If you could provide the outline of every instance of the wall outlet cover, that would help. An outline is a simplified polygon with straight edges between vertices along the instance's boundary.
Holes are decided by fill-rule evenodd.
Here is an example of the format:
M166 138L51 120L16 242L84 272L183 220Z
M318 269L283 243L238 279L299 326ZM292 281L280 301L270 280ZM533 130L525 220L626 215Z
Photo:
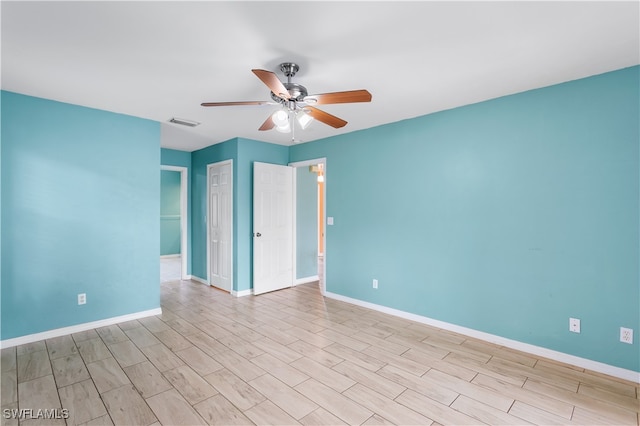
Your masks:
M569 330L572 332L576 333L580 333L580 327L581 329L580 323L580 319L572 318L570 318L569 321Z
M622 327L620 327L620 341L624 343L631 344L633 344L633 329Z

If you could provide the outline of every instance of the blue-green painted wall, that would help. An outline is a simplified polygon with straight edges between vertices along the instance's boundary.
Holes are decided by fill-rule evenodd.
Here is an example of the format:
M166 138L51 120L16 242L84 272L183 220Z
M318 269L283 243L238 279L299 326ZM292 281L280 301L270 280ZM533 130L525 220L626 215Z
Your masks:
M165 148L161 148L161 165L166 166L175 166L189 168L191 167L191 152L177 150Z
M287 147L238 138L191 153L159 149L159 123L5 92L1 104L0 178L2 339L159 307L159 224L160 184L158 164L189 167L190 246L192 275L206 279L206 164L230 159L234 160L234 291L249 290L252 278L252 162L282 163L327 157L327 216L335 217L335 225L327 227L327 290L336 293L639 372L640 237L639 66L302 145ZM634 328L634 345L618 343L619 326ZM568 316L582 318L582 334L568 333ZM75 305L78 292L87 292L89 303L84 307ZM380 289L371 290L371 278L379 279Z
M181 210L180 206L181 176L180 172L167 170L161 170L160 222L160 256L181 254Z
M8 339L68 326L154 309L160 307L159 270L160 130L157 122L1 91L2 142L1 169L2 246L1 271L1 339ZM87 305L77 306L77 293L87 293Z
M639 67L635 67L475 104L409 120L291 147L290 161L327 157L327 216L335 217L335 225L326 227L327 291L640 372L639 331L640 327L639 230ZM635 329L634 345L618 342L620 326ZM579 335L568 331L569 316L582 319L582 331ZM372 290L371 279L379 279L379 289Z
M300 167L296 169L296 278L301 279L318 275L318 191L317 174L310 172L309 167Z

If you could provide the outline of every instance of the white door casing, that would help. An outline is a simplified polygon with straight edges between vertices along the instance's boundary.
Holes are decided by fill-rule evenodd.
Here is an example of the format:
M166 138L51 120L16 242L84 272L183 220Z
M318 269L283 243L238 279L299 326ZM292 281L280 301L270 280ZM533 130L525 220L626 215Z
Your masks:
M232 291L232 274L233 268L232 245L232 235L233 223L232 219L233 209L232 197L233 191L233 171L232 160L208 165L208 254L208 269L209 285L228 291Z
M254 162L253 215L253 294L259 294L293 286L293 171L293 167L264 163Z

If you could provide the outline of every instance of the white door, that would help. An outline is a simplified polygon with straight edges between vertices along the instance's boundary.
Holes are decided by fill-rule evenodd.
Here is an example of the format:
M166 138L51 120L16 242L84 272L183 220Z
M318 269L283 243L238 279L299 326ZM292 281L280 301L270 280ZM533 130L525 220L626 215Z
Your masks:
M208 167L209 197L209 228L208 232L209 250L209 284L216 287L231 292L232 282L232 167L232 162L215 163Z
M292 286L293 280L293 167L254 162L254 183L253 198L254 202L253 237L253 294L259 294Z

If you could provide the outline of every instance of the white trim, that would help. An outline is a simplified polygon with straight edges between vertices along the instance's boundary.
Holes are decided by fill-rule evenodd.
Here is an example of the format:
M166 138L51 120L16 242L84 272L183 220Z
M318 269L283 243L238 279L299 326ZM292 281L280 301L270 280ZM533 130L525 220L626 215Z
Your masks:
M233 177L234 171L233 159L229 159L213 163L207 164L207 170L206 177L207 181L206 188L206 213L205 224L207 233L206 234L207 278L206 285L213 286L211 282L211 255L210 251L211 245L211 231L209 226L210 220L210 200L211 186L210 171L212 168L229 164L231 171L230 175L231 201L230 205L231 211L230 218L231 222L230 224L231 232L229 248L231 263L231 273L229 287L229 291L232 291L234 287L234 282L233 265L235 261L234 256L234 236L233 232L234 220L234 205L233 200L235 188L235 182ZM224 291L228 289L220 289Z
M187 275L188 243L188 187L188 168L181 166L175 166L161 165L161 170L173 171L180 172L180 227L181 231L180 254L182 256L181 263L181 280L185 280Z
M326 291L325 296L334 299L417 322L478 339L549 359L608 375L640 384L640 372L634 371L579 357L550 349L513 340L476 330L441 321L399 310L344 296Z
M181 257L181 254L172 254L168 255L161 255L160 257L161 259L165 259L176 258ZM181 278L184 279L184 278L185 277Z
M292 219L292 246L291 259L292 263L291 278L292 286L297 285L295 284L297 273L297 213L297 168L289 164L288 166L293 168L292 177L292 203L291 207Z
M189 279L193 281L195 281L202 284L209 286L209 282L206 280L202 278L198 277L194 275L191 275Z
M313 282L318 281L319 281L319 276L317 275L313 275L315 276L310 276L302 278L296 279L294 282L294 286Z
M243 297L248 296L253 294L253 293L252 289L247 289L245 290L239 291L233 290L231 291L231 295L235 297Z
M89 330L101 327L113 325L124 322L162 314L161 308L157 308L149 310L91 322L51 330L0 341L0 348L6 348L39 341Z

